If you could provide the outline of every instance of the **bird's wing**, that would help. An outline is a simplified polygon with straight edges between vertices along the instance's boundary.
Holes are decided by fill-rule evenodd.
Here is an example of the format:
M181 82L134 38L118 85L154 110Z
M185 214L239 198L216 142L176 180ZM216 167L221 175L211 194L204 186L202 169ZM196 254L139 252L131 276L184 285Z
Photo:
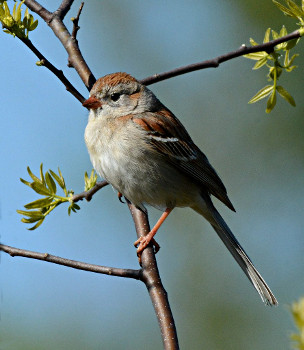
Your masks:
M189 176L200 185L203 189L216 197L220 200L232 210L235 210L227 195L226 188L204 154L194 143L184 127L178 119L167 109L165 107L155 112L148 112L134 116L132 120L136 125L146 131L148 137L149 143L169 161L175 167Z

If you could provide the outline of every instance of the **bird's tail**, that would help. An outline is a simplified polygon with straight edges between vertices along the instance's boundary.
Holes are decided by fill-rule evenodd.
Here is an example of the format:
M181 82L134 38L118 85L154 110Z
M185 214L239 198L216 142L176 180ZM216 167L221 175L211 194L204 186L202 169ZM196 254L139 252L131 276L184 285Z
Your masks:
M194 210L198 212L206 218L210 223L218 235L242 269L259 294L265 304L270 306L277 305L278 303L275 297L270 289L260 274L255 267L250 259L221 216L213 205L209 197L206 202L208 210L208 215L205 206L204 211L200 208L195 207Z

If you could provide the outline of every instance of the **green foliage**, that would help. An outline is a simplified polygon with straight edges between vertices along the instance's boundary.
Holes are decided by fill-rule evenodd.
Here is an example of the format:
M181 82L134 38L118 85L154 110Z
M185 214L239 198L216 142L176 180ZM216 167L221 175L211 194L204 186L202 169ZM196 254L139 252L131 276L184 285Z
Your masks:
M7 1L0 1L0 21L4 29L2 30L6 33L16 36L21 39L28 39L29 32L34 30L38 25L38 20L34 20L33 16L29 12L27 7L22 19L22 11L21 7L24 2L24 0L19 3L15 2L13 9L13 13L11 14L10 10L7 4Z
M85 179L85 191L88 191L93 188L96 184L98 176L97 175L94 170L93 168L90 175L90 177L89 178L87 172L85 172L84 181Z
M276 46L272 52L268 53L264 51L244 55L244 57L257 61L253 68L254 70L259 69L265 65L268 69L268 81L272 83L265 86L252 97L249 103L254 103L268 97L266 111L268 114L276 106L276 97L277 93L293 106L295 106L295 102L292 96L280 85L278 85L278 80L283 71L290 72L294 70L297 66L293 65L293 63L298 54L294 54L290 59L290 51L297 43L299 39L295 39L288 42L284 42ZM283 26L279 34L269 28L266 31L263 43L266 43L270 41L270 33L273 40L286 36L287 32L286 28ZM250 41L253 46L259 45L251 38Z
M294 302L291 307L291 311L295 324L298 329L299 332L291 335L291 340L294 341L294 347L295 349L304 350L304 298L301 298L298 302Z
M304 13L304 0L302 0L301 5L301 7L300 7L290 0L285 0L286 5L287 3L288 8L282 5L282 4L275 0L272 0L275 5L284 13L284 15L295 18L300 21L299 22L298 24L302 27L304 26L304 19L303 21Z
M43 175L43 166L41 163L40 170L40 177L35 176L28 166L27 170L32 180L32 183L20 178L21 182L33 189L37 193L43 197L27 204L23 206L28 210L17 210L18 213L26 217L21 220L22 222L31 224L32 223L37 223L28 230L33 230L39 227L43 222L47 215L59 205L65 202L69 202L68 213L70 216L71 211L75 212L81 208L77 204L73 202L73 197L74 191L66 189L65 181L59 168L58 169L58 174L50 170ZM65 196L61 196L57 195L57 187L56 182L63 191ZM91 177L93 180L93 176L91 173Z
M266 111L269 114L276 105L277 93L289 103L293 106L295 106L295 101L288 91L280 85L278 85L278 81L283 71L290 73L297 67L293 63L298 54L295 54L290 57L290 50L296 46L300 39L298 38L276 45L271 53L264 51L244 55L244 57L257 61L253 68L254 70L259 69L265 65L268 69L268 75L267 73L268 81L272 83L265 86L252 97L249 103L254 103L268 97ZM300 7L290 0L285 0L288 7L283 6L282 4L275 0L272 2L286 15L297 19L301 27L299 30L301 36L304 35L304 0L302 0L301 7ZM270 41L270 36L272 36L272 41L286 36L288 34L284 25L279 33L269 28L266 31L263 43L266 43ZM258 45L251 37L250 42L252 46Z

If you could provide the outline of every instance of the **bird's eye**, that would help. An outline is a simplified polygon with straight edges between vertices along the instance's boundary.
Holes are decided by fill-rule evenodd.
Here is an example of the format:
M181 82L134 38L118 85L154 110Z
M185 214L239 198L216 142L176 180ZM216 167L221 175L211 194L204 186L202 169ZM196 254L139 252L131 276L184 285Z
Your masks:
M119 100L117 99L119 99L121 95L118 93L112 93L110 96L111 100L115 102Z

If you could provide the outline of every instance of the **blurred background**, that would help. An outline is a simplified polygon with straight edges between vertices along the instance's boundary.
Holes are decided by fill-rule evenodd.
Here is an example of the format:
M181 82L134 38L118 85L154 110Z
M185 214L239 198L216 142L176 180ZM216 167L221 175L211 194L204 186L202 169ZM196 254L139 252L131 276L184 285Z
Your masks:
M253 61L241 57L222 64L219 68L204 70L185 75L150 86L155 93L181 120L198 146L204 151L223 180L237 212L233 213L216 200L217 207L277 297L280 305L276 308L265 307L254 289L207 222L189 209L175 209L156 237L162 248L157 256L161 276L171 303L182 349L282 350L290 348L289 334L295 330L289 311L290 304L304 294L303 214L304 194L303 82L304 52L302 41L296 51L302 55L295 61L300 67L287 76L283 75L280 82L295 98L298 107L293 108L280 98L274 111L269 115L265 114L266 100L250 106L247 101L266 84L266 70L252 71ZM83 138L88 113L47 69L35 65L37 58L17 39L2 32L0 36L1 58L0 72L2 84L0 110L1 136L0 156L2 160L1 176L0 231L3 244L101 265L128 268L139 268L133 243L136 237L128 208L117 200L117 196L109 186L98 192L90 203L82 202L78 214L67 215L67 206L58 207L36 231L28 231L16 209L22 209L23 205L38 198L33 191L19 181L20 177L29 180L26 166L37 174L42 161L46 170L60 167L68 187L78 193L83 191L83 174L92 169ZM162 349L162 343L156 318L145 286L137 281L93 274L39 261L2 254L0 268L0 350L51 349ZM177 67L211 58L236 49L252 37L258 42L262 42L266 28L270 27L278 31L284 23L290 32L296 29L295 22L284 16L269 0L194 1L146 1L92 0L86 2L80 20L79 43L84 56L96 77L118 71L126 71L139 79ZM85 97L88 93L74 70L67 67L66 53L47 25L39 19L39 27L29 35L34 44L57 67L61 69ZM66 18L67 28L72 29L71 17L76 15L81 1L76 1ZM149 212L151 226L158 220L160 212L151 208ZM41 1L52 12L61 1Z

